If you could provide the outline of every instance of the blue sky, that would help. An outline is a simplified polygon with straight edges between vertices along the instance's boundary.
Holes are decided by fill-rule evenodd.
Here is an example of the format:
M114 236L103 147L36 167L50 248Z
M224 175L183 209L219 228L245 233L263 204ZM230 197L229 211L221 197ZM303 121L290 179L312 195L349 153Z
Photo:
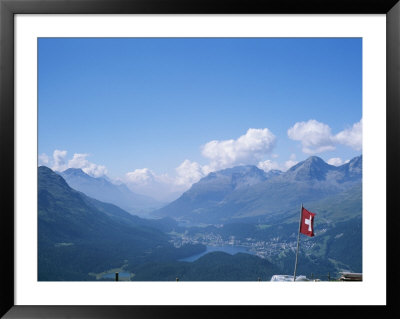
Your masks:
M301 161L311 155L317 155L328 161L339 163L361 154L362 100L362 39L330 39L200 38L64 39L40 38L38 49L38 137L40 162L54 168L76 167L80 166L95 175L107 174L128 182L128 173L137 172L131 183L138 183L141 172L166 180L180 174L184 185L184 173L193 174L187 181L194 181L209 171L239 164L254 164L266 169L270 167L283 169L291 162ZM185 162L184 169L176 171Z

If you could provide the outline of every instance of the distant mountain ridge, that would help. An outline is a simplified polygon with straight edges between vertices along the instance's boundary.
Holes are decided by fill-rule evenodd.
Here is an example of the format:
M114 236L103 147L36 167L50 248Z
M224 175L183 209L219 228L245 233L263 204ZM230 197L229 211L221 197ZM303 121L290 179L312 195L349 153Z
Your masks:
M176 248L171 241L170 233L176 230L177 223L169 219L152 220L139 218L128 213L113 204L105 203L89 197L83 193L71 188L63 178L45 166L40 166L38 172L38 281L80 281L113 280L101 278L102 274L124 271L133 274L131 280L146 281L174 281L177 277L183 281L228 281L254 281L260 278L267 280L278 271L276 266L256 256L245 254L230 255L218 252L211 253L192 263L177 261L183 258L201 253L206 249L203 244L185 244Z
M71 188L62 177L45 166L40 166L38 170L38 280L94 280L88 273L100 273L109 269L120 267L124 264L131 267L147 262L173 261L179 258L201 252L204 248L198 245L175 248L170 242L170 236L164 232L162 228L169 228L171 224L167 219L159 221L142 219L127 212L112 204L104 203L89 197L82 193Z
M129 190L129 188L124 184L117 185L112 183L111 181L103 177L96 178L88 175L82 169L70 168L62 172L56 172L59 174L65 179L69 186L90 196L101 201L111 203L116 205L131 213L140 215L154 209L161 207L164 203L159 202L154 199L144 195L137 194Z
M312 156L290 168L283 176L288 179L292 178L298 181L309 181L316 180L320 181L329 180L339 182L347 182L353 179L357 179L361 178L362 170L362 157L360 156L354 158L350 161L340 166L331 165L325 162L320 158L316 156Z
M267 180L268 176L264 171L254 166L240 166L226 169L210 173L199 181L191 186L190 190L184 193L184 196L199 196L206 188L208 192L207 196L212 196L213 199L218 199L222 198L227 194L235 190L251 186L264 181Z
M327 163L317 156L313 156L295 165L285 172L275 171L269 174L254 166L240 166L211 173L196 183L178 199L164 207L153 212L153 216L168 216L183 221L198 223L223 223L237 219L258 216L271 216L284 213L305 202L312 202L341 193L362 182L362 156L355 157L350 161L340 166L334 166Z

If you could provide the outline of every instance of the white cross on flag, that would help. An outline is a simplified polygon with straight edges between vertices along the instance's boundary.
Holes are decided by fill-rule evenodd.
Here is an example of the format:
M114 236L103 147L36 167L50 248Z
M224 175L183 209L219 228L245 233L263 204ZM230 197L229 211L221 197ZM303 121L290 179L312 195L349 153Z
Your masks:
M300 232L305 235L312 237L314 236L314 216L317 214L310 212L303 207L302 208L301 219L301 223Z

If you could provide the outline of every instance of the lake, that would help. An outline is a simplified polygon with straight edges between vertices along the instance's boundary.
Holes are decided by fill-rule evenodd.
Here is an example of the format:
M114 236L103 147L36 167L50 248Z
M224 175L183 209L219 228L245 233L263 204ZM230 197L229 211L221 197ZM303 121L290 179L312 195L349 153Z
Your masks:
M187 257L179 260L180 261L192 262L198 259L208 253L216 251L224 252L233 255L240 252L241 253L255 254L255 253L249 250L249 247L241 246L229 245L225 245L227 246L206 246L206 250L202 253Z

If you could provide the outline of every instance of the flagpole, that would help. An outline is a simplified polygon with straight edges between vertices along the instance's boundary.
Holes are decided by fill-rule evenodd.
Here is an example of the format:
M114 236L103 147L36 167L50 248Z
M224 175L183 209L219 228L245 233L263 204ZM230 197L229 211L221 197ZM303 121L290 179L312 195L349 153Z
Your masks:
M296 279L297 262L298 260L299 243L300 236L301 222L303 206L303 202L301 205L301 206L299 222L299 228L298 235L297 246L296 255L295 264L294 273L294 277L293 281L297 280Z

